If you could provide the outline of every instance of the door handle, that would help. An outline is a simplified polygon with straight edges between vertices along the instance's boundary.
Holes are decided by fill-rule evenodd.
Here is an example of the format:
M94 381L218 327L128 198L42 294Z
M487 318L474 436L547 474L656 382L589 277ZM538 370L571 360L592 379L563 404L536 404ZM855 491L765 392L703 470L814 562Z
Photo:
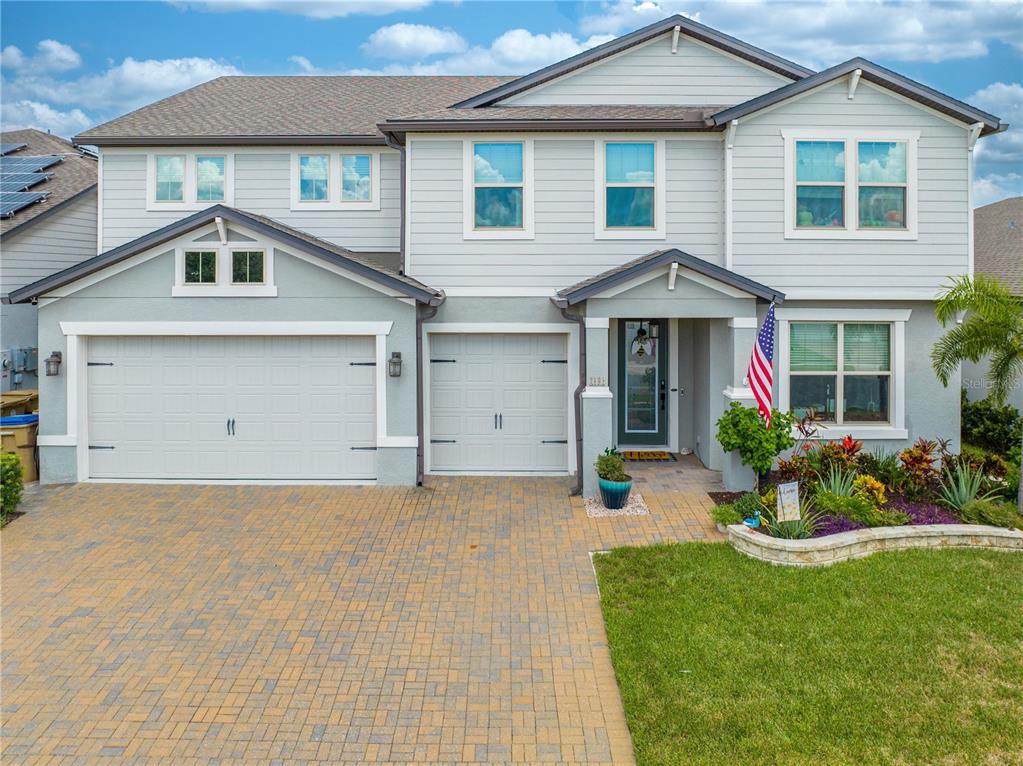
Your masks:
M502 413L498 415L499 419L499 426L500 430L503 430L503 413Z
M235 419L231 418L229 421L228 429L229 427L229 435L235 436Z
M226 427L227 435L231 435L230 419L229 417L226 421Z
M498 415L496 412L494 415L494 427L496 431L498 427Z

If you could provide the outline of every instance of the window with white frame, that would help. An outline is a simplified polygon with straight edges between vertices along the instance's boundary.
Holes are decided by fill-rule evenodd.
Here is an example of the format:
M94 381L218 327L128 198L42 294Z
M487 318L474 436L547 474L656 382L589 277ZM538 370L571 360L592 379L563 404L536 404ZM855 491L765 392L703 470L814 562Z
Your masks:
M197 298L220 297L275 297L277 293L274 277L274 245L254 232L238 231L233 228L208 226L185 235L174 248L175 276L171 291L173 297Z
M478 142L473 144L473 225L475 229L522 229L524 225L524 160L523 143L502 143Z
M184 285L215 285L217 281L217 250L186 250L183 255L184 261Z
M656 145L652 142L607 142L604 146L605 156L604 173L605 229L653 229L655 225L655 159Z
M304 202L327 202L329 194L330 162L330 156L326 154L314 154L312 155L299 155L299 199Z
M786 238L915 239L917 235L917 210L916 166L918 131L845 131L823 130L815 133L785 132L785 234Z
M185 177L186 155L156 155L155 160L155 192L154 199L158 202L182 202L185 198Z
M232 284L265 284L265 254L263 250L232 250Z
M788 326L788 371L789 409L801 418L812 410L822 422L836 424L888 425L892 422L893 372L893 324L886 322L792 322Z
M196 200L204 202L225 202L226 178L226 155L196 155Z
M368 154L341 154L341 201L368 201L372 199L372 156Z
M339 151L318 148L292 154L291 162L291 210L380 210L380 167L381 155L379 151L352 150Z

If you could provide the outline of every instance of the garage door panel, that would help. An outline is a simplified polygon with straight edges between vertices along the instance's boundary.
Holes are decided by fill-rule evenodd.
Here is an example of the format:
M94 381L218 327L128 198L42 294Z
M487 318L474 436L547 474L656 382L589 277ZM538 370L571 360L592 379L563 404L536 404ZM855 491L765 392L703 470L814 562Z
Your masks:
M113 362L113 366L89 367L88 405L91 443L116 447L112 450L90 450L90 475L102 478L372 479L375 475L375 450L352 451L351 446L375 446L375 368L349 365L353 361L374 361L375 339L368 337L205 337L91 338L89 344L89 361ZM234 436L227 434L227 419L235 419Z

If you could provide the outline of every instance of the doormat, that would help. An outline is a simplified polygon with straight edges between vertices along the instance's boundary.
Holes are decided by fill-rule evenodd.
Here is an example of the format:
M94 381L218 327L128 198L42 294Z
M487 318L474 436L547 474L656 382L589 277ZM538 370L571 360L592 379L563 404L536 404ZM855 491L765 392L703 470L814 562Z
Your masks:
M644 450L640 451L632 450L627 450L622 452L624 459L628 461L649 462L668 462L675 461L678 459L672 453L662 450Z

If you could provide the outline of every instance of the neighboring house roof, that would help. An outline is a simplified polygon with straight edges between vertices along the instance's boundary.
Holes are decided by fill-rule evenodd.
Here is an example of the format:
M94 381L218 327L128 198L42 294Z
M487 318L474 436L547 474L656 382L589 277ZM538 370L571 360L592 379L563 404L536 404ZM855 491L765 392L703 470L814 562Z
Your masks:
M630 130L642 128L664 130L707 130L706 120L724 107L620 105L574 105L570 106L521 106L441 109L416 115L389 119L378 126L384 133L400 133L412 131L519 130Z
M558 291L559 303L568 306L579 303L606 290L643 274L674 263L759 298L780 303L784 301L784 293L702 259L675 248L656 251L630 261Z
M390 116L441 109L461 99L504 82L511 78L490 76L226 76L204 83L76 135L76 143L101 145L266 144L300 144L333 143L384 144L376 125Z
M966 123L983 123L982 135L1003 131L1009 126L1001 123L998 117L960 101L863 58L857 57L715 114L709 122L716 127L721 127L730 122L850 74L861 69L861 79L871 82Z
M217 218L263 233L280 243L338 266L423 303L439 304L443 299L443 293L395 271L390 270L362 255L313 236L268 217L224 205L215 205L171 224L12 292L8 297L10 303L27 302L140 253L157 247L173 239L212 222Z
M61 156L61 161L46 168L41 172L51 175L48 179L32 186L28 191L48 193L45 198L15 212L13 216L0 219L0 237L6 237L17 231L44 220L45 216L62 208L86 194L94 193L97 185L97 159L85 155L64 139L35 129L0 132L0 141L4 144L23 144L23 147L6 154L5 158L52 155ZM0 169L5 163L0 158Z
M974 239L975 271L1001 280L1017 295L1023 295L1023 196L1017 196L974 209Z
M675 15L504 84L498 85L489 90L457 103L456 107L481 107L490 105L654 38L679 27L682 34L708 44L791 79L798 79L810 75L814 71L696 22L682 15Z

